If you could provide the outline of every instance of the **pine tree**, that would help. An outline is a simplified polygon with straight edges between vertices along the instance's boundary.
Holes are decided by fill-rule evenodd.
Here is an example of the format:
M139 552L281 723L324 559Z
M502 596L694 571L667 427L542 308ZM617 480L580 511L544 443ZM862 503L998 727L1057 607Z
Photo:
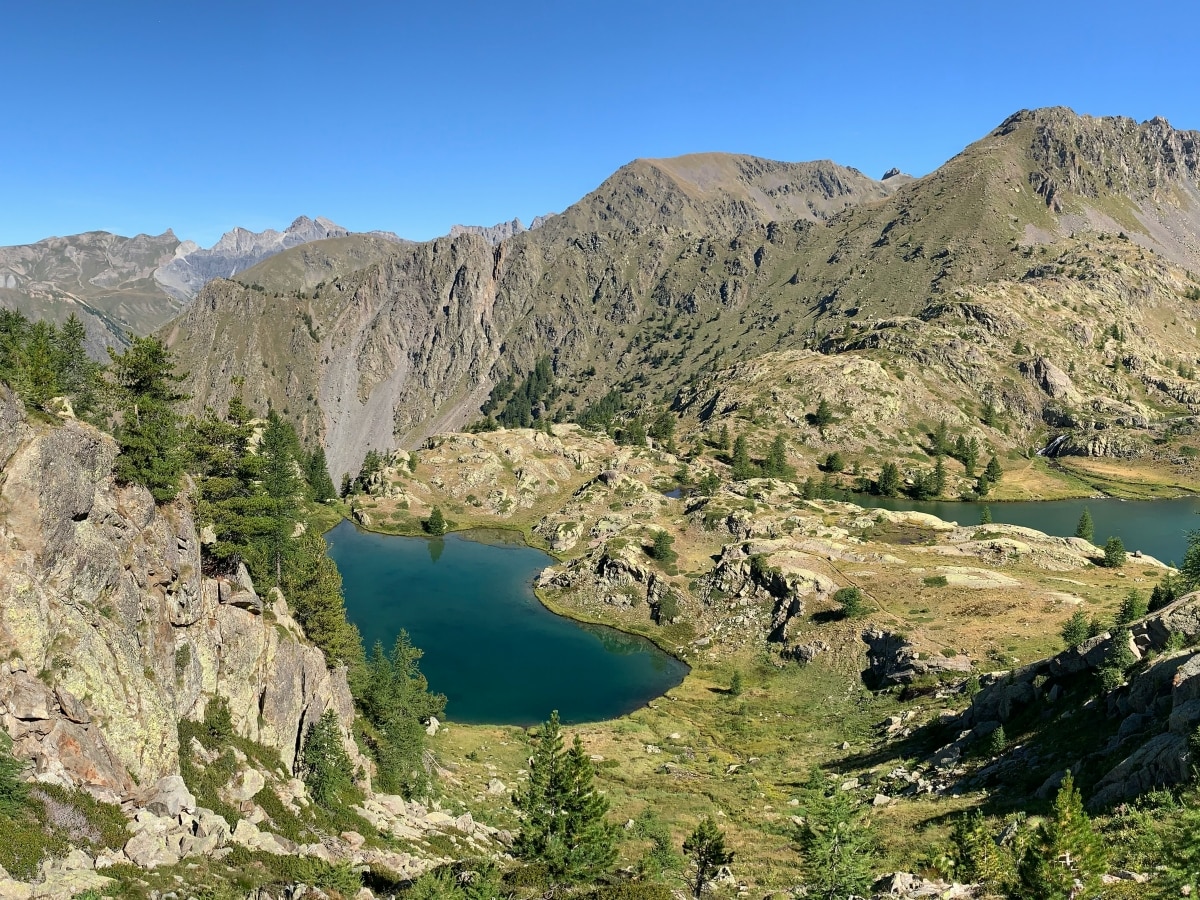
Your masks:
M1071 648L1077 647L1089 638L1089 624L1087 616L1082 609L1077 609L1062 627L1060 633L1067 646Z
M1003 472L1002 468L997 456L992 455L989 460L985 468L985 473L992 484L998 483L1001 479Z
M1106 693L1115 690L1125 682L1127 674L1137 661L1131 646L1131 635L1128 627L1117 627L1112 630L1109 646L1101 666L1097 672L1101 689Z
M1123 600L1115 617L1114 625L1119 628L1127 626L1146 615L1149 608L1149 603L1136 588L1130 590Z
M1084 891L1094 890L1106 868L1107 858L1105 847L1084 811L1080 794L1075 788L1072 775L1068 770L1055 801L1053 814L1038 827L1018 866L1017 900L1069 900L1080 895L1075 888L1076 879L1083 884Z
M938 497L945 493L946 485L946 473L944 461L944 457L938 455L935 465L931 481L930 489L933 496Z
M876 492L882 496L895 497L899 493L901 482L898 466L893 462L885 462L881 468L876 484Z
M990 510L990 506L984 505L981 511L980 518L980 524L983 525L991 524L993 520Z
M717 437L716 445L718 449L724 452L728 452L730 448L730 435L727 423L723 423Z
M955 822L952 833L950 849L947 856L954 880L965 883L977 882L992 890L997 890L1010 878L1013 866L1011 855L998 843L981 811L976 810Z
M1185 593L1200 588L1200 530L1188 530L1187 535L1187 547L1180 568L1182 583L1179 588L1179 594Z
M1127 555L1122 541L1118 536L1113 536L1108 538L1104 546L1104 555L1103 566L1109 568L1119 568L1125 565L1127 559Z
M811 896L831 900L844 900L850 895L867 895L873 882L872 868L876 855L876 838L861 807L851 792L829 789L821 772L817 769L810 778L803 810L804 822L799 835L803 871Z
M522 827L513 845L513 853L520 859L543 862L554 884L571 884L591 880L611 866L616 857L616 828L603 820L608 810L608 801L593 788L594 771L577 734L570 750L564 748L558 715L556 710L541 729L537 744L529 763L529 778L526 788L513 796L514 808L523 815Z
M423 652L413 646L406 631L401 629L390 655L385 653L381 644L376 643L356 692L366 723L365 739L379 765L378 778L380 787L387 792L400 793L410 798L423 792L428 784L428 776L422 763L425 735L422 721L443 714L446 700L443 695L429 693L427 681L418 665Z
M54 343L55 366L58 373L59 390L70 398L77 416L85 416L95 408L99 366L88 357L85 349L86 328L73 311L58 330Z
M266 562L277 586L282 583L283 558L291 543L299 508L298 495L302 488L297 472L297 457L299 446L294 429L271 410L264 428L258 450L258 455L261 461L259 472L260 482L266 497L265 506L270 522L265 541Z
M812 417L813 424L822 430L827 426L833 423L834 418L832 409L828 401L822 398L819 402L816 410Z
M1091 543L1094 539L1094 526L1092 517L1088 508L1086 506L1082 512L1075 531L1075 536Z
M997 427L997 411L993 402L990 398L986 400L981 413L981 420L984 425L991 428Z
M120 451L114 463L114 474L119 482L140 484L148 488L158 503L168 502L177 495L184 462L179 421L172 406L186 397L173 387L183 379L176 375L170 350L157 338L131 336L131 346L119 355L109 348L113 377L116 383L120 421L114 432Z
M948 426L946 420L942 418L939 422L931 436L931 440L933 455L939 457L946 455L949 450L949 443Z
M428 533L435 536L440 536L445 534L447 530L447 524L440 508L436 506L432 510L429 517L424 522L424 530Z
M975 477L975 470L978 463L979 445L978 441L973 435L966 443L966 449L960 460L964 466L966 477Z
M314 802L328 809L353 799L354 788L350 759L342 743L341 731L336 713L328 709L318 721L309 725L301 756L301 775Z
M834 473L839 473L845 470L845 462L839 451L833 451L827 455L824 463L824 467L826 471Z
M744 435L739 435L734 442L731 463L733 480L744 481L758 475L757 468L750 459L747 442Z
M990 492L992 486L992 482L986 471L978 477L976 487L976 493L980 496L987 496Z
M734 858L734 853L726 848L723 834L712 819L706 816L683 844L683 852L689 859L694 871L690 879L690 887L694 898L700 900L704 890L717 876L721 868L730 864Z
M743 677L740 670L735 670L732 675L728 692L730 696L740 696L744 690Z
M328 469L328 465L325 451L323 447L319 446L308 455L305 461L305 479L309 487L310 495L317 503L337 498L337 493Z
M764 474L768 477L779 478L791 478L794 474L794 470L787 461L786 443L783 434L776 434L767 455L763 469Z

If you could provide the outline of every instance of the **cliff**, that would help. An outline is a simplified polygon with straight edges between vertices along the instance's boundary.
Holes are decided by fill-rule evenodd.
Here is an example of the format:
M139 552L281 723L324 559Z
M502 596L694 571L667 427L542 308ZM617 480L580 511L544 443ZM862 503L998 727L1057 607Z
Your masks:
M109 800L131 800L138 788L179 771L178 720L200 717L213 696L228 699L236 732L277 750L291 768L306 727L328 709L334 709L347 730L354 711L344 672L328 670L322 653L307 642L278 594L265 604L245 577L237 584L205 578L201 573L200 540L187 498L158 508L144 488L114 485L110 473L117 445L109 436L71 419L56 427L29 423L16 397L0 385L0 615L0 724L14 739L14 754L34 762L38 780L84 787Z

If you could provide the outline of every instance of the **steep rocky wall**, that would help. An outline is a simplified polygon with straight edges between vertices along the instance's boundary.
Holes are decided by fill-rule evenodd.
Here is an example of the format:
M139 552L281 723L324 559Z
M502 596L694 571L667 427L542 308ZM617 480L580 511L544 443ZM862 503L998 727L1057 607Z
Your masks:
M178 770L177 721L202 715L207 701L217 694L228 699L237 732L279 750L284 763L292 767L304 728L331 707L348 727L354 711L343 671L329 672L320 651L306 642L280 596L264 606L250 585L214 581L201 576L199 536L187 498L159 508L143 488L115 486L110 475L116 447L111 437L71 419L58 426L30 425L15 397L0 384L0 723L15 740L16 754L34 761L40 779L86 785L101 794L120 797Z

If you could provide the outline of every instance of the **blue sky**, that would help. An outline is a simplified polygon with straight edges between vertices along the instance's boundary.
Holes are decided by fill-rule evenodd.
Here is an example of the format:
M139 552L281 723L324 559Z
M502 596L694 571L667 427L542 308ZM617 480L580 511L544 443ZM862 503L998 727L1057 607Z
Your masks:
M174 231L207 245L232 226L284 228L296 215L326 216L354 230L385 229L420 240L446 232L454 222L489 223L565 208L632 159L720 149L788 160L831 158L877 177L892 166L923 175L1020 108L1062 104L1094 115L1165 116L1178 128L1200 128L1200 96L1194 76L1200 5L1187 2L885 2L625 2L402 3L215 0L202 4L57 1L8 5L3 16L5 96L0 111L0 245L95 229L125 233Z

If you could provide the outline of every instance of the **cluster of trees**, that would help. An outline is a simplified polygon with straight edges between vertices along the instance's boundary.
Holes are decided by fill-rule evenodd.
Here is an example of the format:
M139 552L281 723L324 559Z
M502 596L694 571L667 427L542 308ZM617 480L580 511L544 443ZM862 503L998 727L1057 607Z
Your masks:
M84 326L73 312L60 327L44 321L31 322L21 313L10 310L0 310L0 379L9 385L29 408L43 409L51 398L62 396L68 397L77 416L87 417L97 410L103 385L100 379L100 367L88 357L84 346L86 338Z
M795 477L795 469L788 463L786 442L783 434L776 434L768 450L766 457L759 463L750 457L746 435L740 435L735 439L729 459L733 480L742 481L759 477L790 479Z
M545 357L538 361L533 369L519 383L510 375L496 385L481 408L485 421L484 430L498 426L511 428L518 427L530 427L539 416L543 402L552 401L555 393L554 375L550 359Z

